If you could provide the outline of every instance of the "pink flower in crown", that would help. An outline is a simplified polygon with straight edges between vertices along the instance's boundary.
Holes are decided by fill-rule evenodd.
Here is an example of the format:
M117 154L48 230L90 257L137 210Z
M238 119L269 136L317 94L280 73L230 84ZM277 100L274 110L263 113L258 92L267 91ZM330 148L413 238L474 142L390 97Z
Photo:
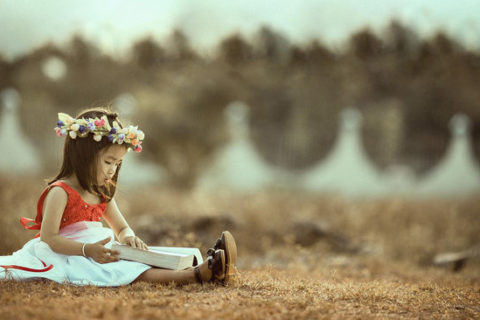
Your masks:
M64 128L58 128L56 129L56 133L59 137L63 137L67 135L67 130Z
M105 119L100 119L102 120L95 120L94 122L95 126L99 127L103 127L105 124Z
M137 151L137 153L142 151L142 146L141 145L137 145L134 150L136 153Z

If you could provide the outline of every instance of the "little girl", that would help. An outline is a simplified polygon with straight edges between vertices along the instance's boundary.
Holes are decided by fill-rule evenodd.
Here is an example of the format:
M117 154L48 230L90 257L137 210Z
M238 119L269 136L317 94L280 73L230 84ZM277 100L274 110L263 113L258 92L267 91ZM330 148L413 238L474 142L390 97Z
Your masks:
M227 231L223 232L221 237L207 253L207 260L199 265L180 271L161 269L133 261L119 260L118 252L110 249L114 233L120 243L147 250L147 246L131 229L117 206L114 195L123 157L129 149L140 152L144 133L135 126L123 127L116 114L100 108L82 111L75 119L64 113L59 113L59 120L55 129L57 135L66 138L61 169L41 195L37 205L37 215L35 219L20 218L22 225L27 229L40 230L39 234L10 256L0 256L0 277L3 272L5 278L21 279L42 278L82 285L115 286L127 284L139 280L163 283L175 282L179 284L211 282L227 284L235 270L237 251L234 237ZM111 228L102 227L101 218L105 220Z

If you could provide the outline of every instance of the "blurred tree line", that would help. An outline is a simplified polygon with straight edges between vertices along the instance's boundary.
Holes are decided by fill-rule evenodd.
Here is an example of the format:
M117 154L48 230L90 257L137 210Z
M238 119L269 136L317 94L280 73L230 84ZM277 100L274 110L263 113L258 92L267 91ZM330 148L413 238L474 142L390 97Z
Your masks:
M136 111L127 117L134 123L139 123L147 134L143 156L166 167L175 186L189 187L218 149L229 140L223 110L233 100L245 101L250 107L251 137L260 154L272 165L293 169L305 169L323 159L331 149L337 135L339 111L350 105L359 108L364 117L363 142L369 156L382 169L396 164L409 166L418 174L422 174L436 163L444 153L449 139L448 121L455 113L463 112L472 118L472 130L477 158L480 153L480 54L465 49L442 32L424 41L409 29L394 20L380 36L367 29L354 33L342 50L331 50L316 39L304 45L294 44L274 30L263 26L250 40L236 33L222 40L211 55L200 55L181 31L175 30L166 43L159 43L152 38L144 38L133 44L128 59L119 59L103 54L96 46L75 35L66 47L61 48L48 44L12 61L0 58L0 88L15 87L23 98L20 107L21 124L27 135L39 149L49 171L55 170L58 163L58 143L52 129L58 111L74 114L85 107L109 104L120 94L129 93L139 102ZM45 61L55 56L65 63L68 70L60 80L52 80L42 71Z

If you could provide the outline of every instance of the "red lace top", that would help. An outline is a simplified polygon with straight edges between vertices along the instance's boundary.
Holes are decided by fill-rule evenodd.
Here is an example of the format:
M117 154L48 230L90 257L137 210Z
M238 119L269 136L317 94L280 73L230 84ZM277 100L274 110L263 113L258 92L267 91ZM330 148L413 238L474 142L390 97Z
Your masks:
M35 220L22 217L20 221L24 228L31 230L40 230L43 216L42 212L44 200L50 189L57 186L60 187L66 191L68 195L67 203L61 219L60 229L75 222L86 221L100 221L106 209L106 202L103 197L101 204L90 204L84 201L76 190L63 182L57 181L48 186L43 192L40 197L37 204L37 214ZM29 223L35 223L32 225L26 225ZM39 237L40 233L39 233L34 237Z

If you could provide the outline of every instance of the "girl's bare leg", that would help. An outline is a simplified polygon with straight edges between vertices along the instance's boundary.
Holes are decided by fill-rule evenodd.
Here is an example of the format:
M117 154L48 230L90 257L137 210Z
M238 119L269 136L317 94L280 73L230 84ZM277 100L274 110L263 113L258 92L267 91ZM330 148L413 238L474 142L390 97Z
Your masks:
M193 267L185 270L171 270L156 268L152 268L147 270L138 277L135 281L143 281L161 283L167 283L174 282L178 284L182 284L197 283L195 276ZM203 281L208 281L211 277L212 273L210 269L208 269L208 262L206 261L200 265L200 274Z

